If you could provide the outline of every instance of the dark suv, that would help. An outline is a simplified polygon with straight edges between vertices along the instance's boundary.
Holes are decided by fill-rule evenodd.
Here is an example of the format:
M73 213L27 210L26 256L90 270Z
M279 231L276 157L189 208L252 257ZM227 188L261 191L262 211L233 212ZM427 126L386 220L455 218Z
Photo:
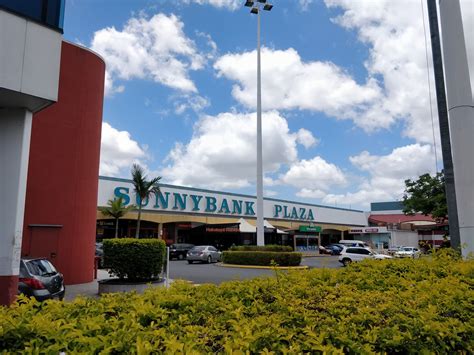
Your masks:
M174 244L170 245L170 259L177 258L177 259L182 260L186 258L186 256L187 252L193 248L195 246L193 244L177 243L178 244Z
M27 296L34 297L40 301L53 298L57 298L61 300L64 298L65 290L63 275L57 271L53 265L46 259L41 258L37 258L33 259L21 259L20 266L20 271L18 289L18 294L23 294Z

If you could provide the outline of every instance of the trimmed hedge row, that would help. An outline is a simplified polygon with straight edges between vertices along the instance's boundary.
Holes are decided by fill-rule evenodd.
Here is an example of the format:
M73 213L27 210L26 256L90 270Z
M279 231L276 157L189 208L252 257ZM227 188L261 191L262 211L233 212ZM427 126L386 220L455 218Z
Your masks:
M292 252L277 252L255 251L224 251L222 254L222 261L228 264L247 265L270 266L273 264L277 264L279 266L296 266L300 265L302 257L302 253Z
M162 270L165 259L166 244L163 240L156 239L119 238L121 239L107 239L103 240L104 261L104 265L109 268L109 273L122 279L127 279L131 281L137 281L150 280L158 277Z
M232 251L260 251L279 252L292 252L293 250L290 246L274 245L256 246L258 245L244 245L240 246L233 246L229 249Z
M275 272L278 277L229 282L219 285L203 285L196 287L184 282L173 283L170 289L160 288L148 291L143 295L132 293L107 295L97 299L79 298L72 302L49 301L41 303L21 297L19 302L10 308L0 307L0 353L138 353L142 354L155 353L277 353L295 354L304 353L409 353L413 354L442 353L474 353L474 261L461 261L450 258L431 258L392 260L369 260L339 269L315 269L304 271Z

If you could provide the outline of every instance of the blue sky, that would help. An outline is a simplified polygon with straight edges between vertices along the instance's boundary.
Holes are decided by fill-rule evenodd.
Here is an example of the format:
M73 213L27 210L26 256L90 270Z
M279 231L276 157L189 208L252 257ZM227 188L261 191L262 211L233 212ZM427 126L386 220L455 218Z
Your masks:
M393 1L385 0L274 0L274 10L262 13L262 79L265 175L266 196L331 205L367 209L370 202L400 199L403 193L403 180L436 170L434 145L438 153L438 168L441 164L435 102L433 97L435 145L430 109L421 2L412 0ZM256 19L240 0L67 0L64 38L86 46L102 55L107 65L106 92L104 107L100 174L108 176L128 177L132 163L137 162L145 166L150 175L160 175L166 183L253 194L255 190ZM472 19L472 4L463 1L463 16ZM472 32L472 21L468 20L465 28Z

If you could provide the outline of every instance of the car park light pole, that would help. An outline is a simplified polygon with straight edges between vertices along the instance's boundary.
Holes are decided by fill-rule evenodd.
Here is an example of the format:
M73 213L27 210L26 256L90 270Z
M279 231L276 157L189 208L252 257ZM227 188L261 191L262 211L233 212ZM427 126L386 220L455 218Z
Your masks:
M260 0L256 1L246 0L245 6L251 8L250 12L257 15L257 245L265 245L264 232L264 216L263 187L263 164L262 141L262 123L261 92L261 66L260 33L260 14L261 10L270 11L274 6L266 1L268 0Z

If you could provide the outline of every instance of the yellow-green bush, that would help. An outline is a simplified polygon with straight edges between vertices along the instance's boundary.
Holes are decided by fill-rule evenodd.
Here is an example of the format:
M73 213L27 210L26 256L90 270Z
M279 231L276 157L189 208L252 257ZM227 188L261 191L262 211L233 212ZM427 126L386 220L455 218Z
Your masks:
M121 238L119 239L106 239L103 241L104 263L109 269L109 273L122 279L127 279L131 281L135 281L150 280L158 277L162 270L165 258L166 245L164 241L154 238L143 239L129 238Z
M278 277L225 283L219 286L207 285L196 287L183 283L175 283L171 289L148 290L144 295L124 294L107 295L99 299L80 298L71 303L55 301L39 302L22 300L10 308L0 308L0 352L69 353L221 353L286 353L290 354L310 352L347 353L474 353L474 261L464 262L450 258L433 257L414 260L367 261L341 269L315 269L307 271L276 271Z

